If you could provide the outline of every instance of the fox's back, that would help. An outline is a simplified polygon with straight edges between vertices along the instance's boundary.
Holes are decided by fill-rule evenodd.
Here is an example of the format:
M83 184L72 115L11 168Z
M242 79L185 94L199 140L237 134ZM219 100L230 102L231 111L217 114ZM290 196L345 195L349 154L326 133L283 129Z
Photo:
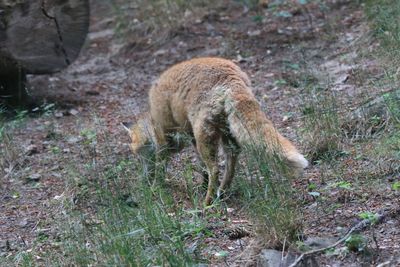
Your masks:
M166 70L151 89L149 95L150 107L153 119L164 124L168 127L173 127L182 126L190 120L190 114L196 114L205 109L213 108L217 111L218 107L208 107L213 104L212 101L214 95L218 93L215 89L219 87L229 86L235 84L239 84L246 88L251 85L248 76L236 65L231 61L219 58L197 58L177 64Z

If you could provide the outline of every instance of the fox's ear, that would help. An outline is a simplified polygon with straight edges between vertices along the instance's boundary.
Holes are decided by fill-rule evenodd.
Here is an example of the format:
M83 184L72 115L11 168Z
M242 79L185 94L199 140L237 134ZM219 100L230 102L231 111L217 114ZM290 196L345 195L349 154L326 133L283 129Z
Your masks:
M124 129L129 133L130 133L132 132L131 128L133 125L133 123L131 122L122 122L121 124Z

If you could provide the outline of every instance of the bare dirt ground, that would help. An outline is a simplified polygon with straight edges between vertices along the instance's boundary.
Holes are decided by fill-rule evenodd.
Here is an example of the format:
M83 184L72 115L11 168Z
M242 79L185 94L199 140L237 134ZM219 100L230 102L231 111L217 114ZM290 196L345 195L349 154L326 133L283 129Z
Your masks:
M136 43L127 36L121 36L116 30L116 18L109 5L102 1L92 1L92 12L90 34L78 60L67 69L56 75L29 77L30 87L29 91L33 98L45 102L45 106L55 103L55 108L45 114L29 116L13 130L11 142L1 144L9 163L1 172L0 191L0 257L8 257L35 247L39 252L51 248L46 240L58 240L57 232L52 219L61 217L55 201L62 196L69 195L64 178L72 167L84 170L86 161L94 157L83 150L85 135L95 128L104 134L98 135L98 143L93 153L99 162L106 161L110 164L124 157L131 157L128 145L128 137L119 124L124 121L132 121L136 115L147 108L147 92L153 80L167 67L182 60L200 56L223 56L234 60L250 75L256 96L261 102L266 113L281 131L306 151L306 145L300 137L301 121L301 100L299 84L306 72L304 66L330 81L330 89L342 96L340 101L350 110L357 107L357 96L378 94L369 85L358 79L360 72L369 77L382 75L383 71L375 60L361 61L360 49L371 49L377 44L368 40L368 26L361 6L347 1L328 1L329 12L324 12L316 3L305 6L295 5L290 9L291 17L279 16L268 10L251 11L238 4L228 4L206 12L191 22L176 30L166 41L149 45ZM382 171L370 167L368 158L361 163L353 159L359 149L368 150L367 146L357 147L350 145L345 148L347 155L339 159L332 170L320 165L312 165L301 178L295 181L294 186L304 193L304 212L305 236L339 237L360 219L356 215L362 211L380 212L384 210L399 210L399 198L390 189L390 182L396 179L387 164L382 164ZM322 266L371 266L400 254L400 216L394 216L387 219L376 228L367 230L364 234L375 239L374 249L368 257L353 253L349 255L322 256L317 259ZM343 179L361 184L360 189L349 192L338 189L323 191L327 182L323 178L339 172ZM209 246L239 252L252 240L248 236L239 242L225 238L210 238ZM309 184L314 184L321 190L324 200L318 201L307 193ZM113 158L102 159L102 146L112 150ZM379 176L379 183L361 186L377 172ZM234 221L244 221L239 212ZM224 264L215 260L215 266Z

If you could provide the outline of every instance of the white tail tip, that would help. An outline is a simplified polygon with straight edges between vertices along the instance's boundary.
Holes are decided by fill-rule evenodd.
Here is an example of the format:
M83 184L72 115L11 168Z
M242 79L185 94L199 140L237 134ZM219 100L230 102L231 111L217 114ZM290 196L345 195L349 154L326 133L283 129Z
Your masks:
M298 153L297 154L291 155L288 158L288 159L296 168L300 169L304 169L308 167L309 163L302 154Z

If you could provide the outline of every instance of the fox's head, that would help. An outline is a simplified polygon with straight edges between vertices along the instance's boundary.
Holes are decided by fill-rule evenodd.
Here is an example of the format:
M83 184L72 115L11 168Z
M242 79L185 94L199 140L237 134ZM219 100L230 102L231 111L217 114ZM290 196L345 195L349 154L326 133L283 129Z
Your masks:
M154 129L151 120L146 114L139 117L136 123L123 122L122 125L129 135L131 140L130 146L134 154L139 155L144 155L150 152L154 152Z

